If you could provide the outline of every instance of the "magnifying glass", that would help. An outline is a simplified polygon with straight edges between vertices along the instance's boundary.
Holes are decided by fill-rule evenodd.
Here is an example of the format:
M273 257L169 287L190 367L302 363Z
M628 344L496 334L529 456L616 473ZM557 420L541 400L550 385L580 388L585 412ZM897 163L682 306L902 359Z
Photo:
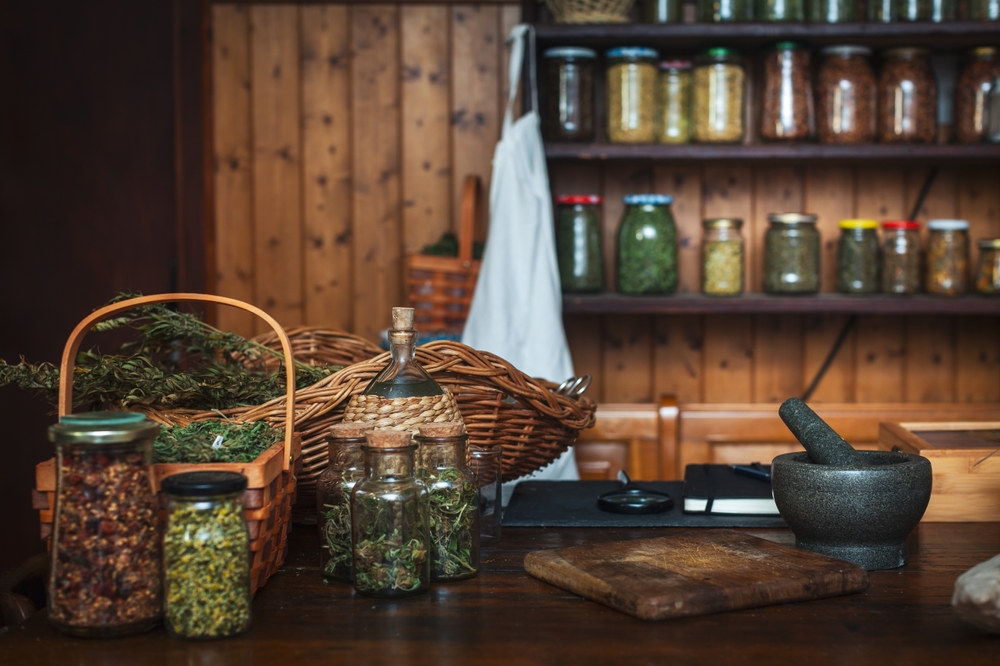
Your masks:
M673 498L668 494L643 488L632 484L626 473L623 471L619 473L619 480L624 483L621 488L601 494L597 500L597 505L600 510L613 513L633 515L653 514L669 511L674 505Z

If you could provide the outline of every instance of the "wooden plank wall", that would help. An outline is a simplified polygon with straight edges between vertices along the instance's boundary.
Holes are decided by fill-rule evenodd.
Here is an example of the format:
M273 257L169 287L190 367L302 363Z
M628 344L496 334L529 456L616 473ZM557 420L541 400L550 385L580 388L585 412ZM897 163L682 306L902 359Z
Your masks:
M461 180L468 173L480 173L487 185L507 92L504 38L521 14L518 5L366 4L344 5L212 5L214 183L216 291L263 305L286 325L307 324L349 330L371 337L388 325L390 306L402 303L402 258L457 226ZM844 316L571 316L565 321L577 371L595 375L591 395L604 402L648 402L669 391L685 402L773 402L801 392L818 369L846 320ZM851 215L886 219L904 216L915 200L927 170L907 167L692 165L644 162L606 164L561 162L549 170L553 193L601 193L604 197L604 235L609 287L613 289L615 234L622 212L621 195L633 192L660 192L675 195L674 214L680 230L681 291L698 291L701 218L737 215L745 220L748 286L759 290L767 213L803 209L819 214L823 245L823 290L833 290L837 220ZM818 401L1000 401L1000 321L994 317L862 317L813 397ZM973 224L972 238L1000 235L1000 196L996 170L942 169L919 217L967 217ZM260 328L244 313L221 311L218 325L247 334ZM477 225L480 238L485 237L486 219Z

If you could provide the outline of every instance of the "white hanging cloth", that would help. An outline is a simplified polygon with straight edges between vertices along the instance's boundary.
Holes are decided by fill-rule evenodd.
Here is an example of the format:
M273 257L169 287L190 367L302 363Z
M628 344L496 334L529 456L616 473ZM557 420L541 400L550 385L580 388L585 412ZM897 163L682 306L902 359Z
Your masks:
M512 44L508 73L509 95L500 139L495 150L490 191L490 225L480 273L462 339L463 344L497 354L528 375L559 382L573 376L573 366L562 323L561 290L556 256L552 205L538 111L533 28L523 24L513 27L510 37ZM532 109L514 122L513 108L519 86L524 56L526 34L530 35L529 67ZM572 447L553 463L526 478L579 479Z

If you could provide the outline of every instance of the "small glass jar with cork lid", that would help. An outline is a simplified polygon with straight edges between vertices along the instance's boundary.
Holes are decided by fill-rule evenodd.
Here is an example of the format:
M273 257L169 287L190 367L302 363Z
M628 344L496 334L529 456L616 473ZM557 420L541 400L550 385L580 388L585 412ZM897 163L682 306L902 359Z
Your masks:
M352 581L352 547L350 501L351 492L358 481L364 477L364 455L361 448L366 441L366 433L372 429L371 425L364 423L341 423L330 427L327 439L329 447L329 464L317 479L317 521L320 537L320 555L321 573L325 578L347 582Z
M720 296L729 296L741 294L744 290L744 244L740 231L743 220L734 218L705 219L702 223L704 230L702 242L702 292L707 295Z

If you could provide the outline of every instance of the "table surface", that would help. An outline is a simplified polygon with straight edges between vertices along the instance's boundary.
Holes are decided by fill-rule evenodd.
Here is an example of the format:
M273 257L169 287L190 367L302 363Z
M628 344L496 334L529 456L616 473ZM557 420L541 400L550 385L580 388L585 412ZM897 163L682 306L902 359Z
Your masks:
M501 543L484 549L480 576L468 581L435 585L427 595L401 600L373 599L355 595L349 585L324 583L318 571L318 538L314 528L297 526L290 538L290 552L284 568L258 593L253 606L253 627L246 635L218 642L173 641L160 629L138 636L104 640L68 638L51 628L41 612L0 637L0 664L273 664L387 663L398 664L582 664L742 664L806 662L810 664L1000 664L1000 635L990 635L960 621L949 606L955 578L970 567L1000 553L1000 523L958 524L929 523L920 525L910 537L910 563L899 569L871 573L869 590L855 595L660 622L643 622L533 579L523 572L523 558L529 551L618 540L670 535L671 529L528 528L505 529ZM788 530L743 530L784 544L793 542Z

